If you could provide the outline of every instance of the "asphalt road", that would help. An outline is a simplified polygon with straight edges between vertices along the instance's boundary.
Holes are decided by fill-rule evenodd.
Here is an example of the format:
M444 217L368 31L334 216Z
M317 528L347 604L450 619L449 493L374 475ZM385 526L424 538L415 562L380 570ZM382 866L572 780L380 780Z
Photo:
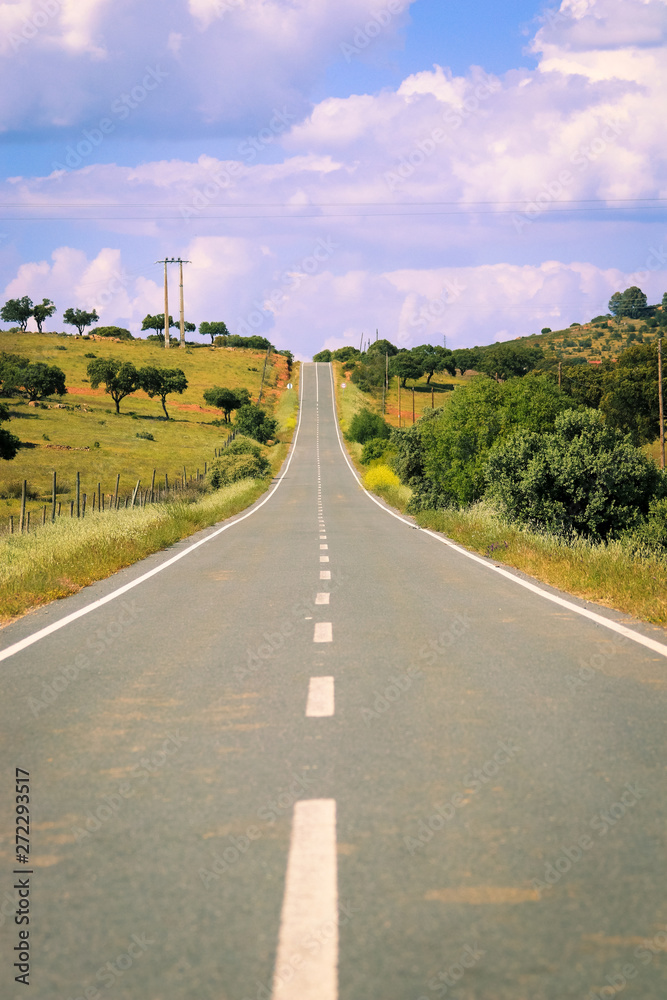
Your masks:
M0 996L38 1000L369 1000L557 1000L614 996L658 1000L667 996L667 894L665 890L665 706L667 661L664 634L578 600L554 604L550 588L527 589L483 560L475 560L380 509L358 485L341 450L333 412L330 366L304 365L301 427L289 466L271 497L223 532L212 529L9 626L0 633L2 768L0 819L3 884L0 888ZM31 864L16 864L14 847L15 770L29 771ZM28 880L30 987L14 981L19 933L15 879ZM577 607L630 627L646 644L578 613Z

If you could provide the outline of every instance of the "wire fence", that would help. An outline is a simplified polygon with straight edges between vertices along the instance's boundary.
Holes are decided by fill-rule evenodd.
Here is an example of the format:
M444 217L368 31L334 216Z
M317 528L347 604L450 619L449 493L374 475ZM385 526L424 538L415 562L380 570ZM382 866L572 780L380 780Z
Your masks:
M57 472L53 471L50 503L42 503L37 507L29 509L27 479L22 481L20 516L9 515L3 534L22 534L54 522L58 517L83 518L96 512L109 512L147 506L153 503L160 503L203 482L208 472L208 462L204 461L203 473L200 467L189 476L185 465L180 473L171 477L166 472L163 478L157 479L157 470L153 470L150 487L142 488L140 478L130 492L120 492L120 472L116 476L114 492L102 492L100 481L90 493L81 489L81 474L77 471L74 497L64 501L58 499L58 487ZM225 449L235 440L236 432L232 431L221 447L214 449L214 458L219 458Z

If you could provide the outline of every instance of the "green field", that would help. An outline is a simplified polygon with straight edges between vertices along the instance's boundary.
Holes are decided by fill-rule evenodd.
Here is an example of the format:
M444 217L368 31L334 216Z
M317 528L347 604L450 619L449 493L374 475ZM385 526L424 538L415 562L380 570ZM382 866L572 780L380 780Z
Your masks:
M10 514L18 522L21 482L27 479L32 523L41 520L43 505L50 502L53 470L57 473L58 499L64 512L73 497L77 471L80 475L82 492L88 495L88 510L97 485L107 495L115 491L116 475L120 475L120 495L129 494L139 478L143 488L150 486L153 470L163 483L166 472L172 482L186 470L188 477L203 470L232 428L211 423L222 415L204 404L203 391L210 386L246 387L257 402L265 354L254 350L203 346L165 350L157 344L140 340L124 343L68 335L0 332L0 352L20 354L64 369L69 392L31 407L21 398L5 398L12 418L6 425L24 444L15 459L0 463L0 533L7 530ZM185 393L167 398L167 408L172 419L165 421L159 398L150 399L141 391L122 400L120 416L115 413L115 404L102 388L92 391L85 371L90 359L86 354L132 362L137 367L148 365L182 368L189 382ZM296 392L285 388L288 378L286 357L272 354L268 367L262 402L271 412L281 405L282 398ZM153 434L154 441L136 437L138 433Z

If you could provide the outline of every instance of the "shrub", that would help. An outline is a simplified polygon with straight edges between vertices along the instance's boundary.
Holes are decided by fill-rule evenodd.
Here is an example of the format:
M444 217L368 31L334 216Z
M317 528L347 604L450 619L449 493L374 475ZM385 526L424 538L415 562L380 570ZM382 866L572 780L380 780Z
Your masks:
M541 329L541 333L543 334L547 334L552 332L551 328L547 327L545 327Z
M156 440L155 439L152 433L144 431L140 431L135 434L136 438L152 441Z
M277 420L268 416L259 406L250 403L240 407L237 411L234 424L239 433L253 438L263 444L275 437L277 430Z
M489 457L486 469L488 488L487 493L497 504L501 513L520 524L539 527L565 535L579 534L594 540L613 538L637 524L641 515L648 512L650 501L664 490L664 478L653 462L632 445L621 433L605 425L599 411L571 411L558 415L553 432L540 434L523 429L495 447Z
M128 329L122 328L115 326L105 326L101 327L97 327L94 332L96 336L111 337L126 340L130 340L134 339L131 333Z
M388 447L387 438L375 437L367 440L364 445L361 457L361 462L366 465L372 462L383 458Z
M363 478L363 482L366 488L373 491L389 488L397 488L401 485L398 477L387 465L377 465L368 470Z
M350 423L348 433L348 438L359 443L364 444L372 438L379 438L388 439L390 435L390 427L379 414L375 413L370 410L365 408L355 414Z
M270 464L267 459L260 454L242 453L233 453L230 448L225 451L222 456L213 462L207 474L207 481L214 490L243 479L250 478L260 478L268 473L270 469Z
M332 357L332 351L326 349L314 355L312 360L315 362L330 362Z
M667 554L667 497L653 499L649 505L648 515L636 527L620 536L624 547L641 554L647 552L654 554Z
M89 353L91 352L84 354L84 357L93 359L97 357L98 356L94 353Z

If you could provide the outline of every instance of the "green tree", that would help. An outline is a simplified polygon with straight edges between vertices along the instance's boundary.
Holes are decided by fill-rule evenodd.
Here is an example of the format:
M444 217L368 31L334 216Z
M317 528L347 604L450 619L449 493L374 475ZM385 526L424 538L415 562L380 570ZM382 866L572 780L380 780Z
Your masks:
M215 321L213 322L204 322L200 323L199 330L200 335L211 337L211 343L213 344L215 337L229 337L229 331L226 325L223 321Z
M592 410L576 411L570 410L558 415L552 432L541 434L522 429L492 450L487 465L488 492L504 515L518 522L565 534L582 534L594 540L605 540L633 527L648 511L650 502L664 487L664 477L653 462L630 444L623 434L605 425L600 414Z
M453 504L469 503L481 498L486 487L486 464L489 452L496 441L507 437L521 426L536 433L552 430L559 413L572 406L572 402L548 375L532 375L528 378L513 379L500 384L484 376L477 376L468 386L457 388L447 406L435 412L432 418L417 424L421 439L424 474Z
M483 352L481 363L477 366L487 374L498 379L506 380L513 377L521 377L536 367L544 357L544 352L540 346L530 346L514 342L506 342L491 346Z
M622 316L623 302L622 293L618 292L613 293L608 303L608 307L613 316L618 317Z
M235 427L238 432L253 438L261 443L265 443L269 440L274 438L277 432L277 420L268 416L266 412L258 406L248 403L238 409L235 421Z
M604 379L604 392L598 405L609 426L630 435L634 444L639 445L651 442L659 435L659 422L657 344L635 344L622 352L615 367Z
M147 366L140 369L138 373L139 387L147 393L151 399L155 396L160 397L165 418L169 420L170 418L166 408L166 396L175 392L181 394L187 387L188 383L184 372L179 369L173 369L151 366Z
M386 339L379 339L371 343L366 353L369 355L375 354L379 354L383 357L388 354L390 358L399 353L399 348L394 345Z
M364 408L355 414L351 419L347 435L350 440L364 444L372 438L379 438L388 439L390 435L390 427L380 415L366 408Z
M86 327L90 326L99 320L96 310L88 311L77 308L67 308L63 314L63 319L66 324L76 327L79 336L81 336Z
M33 314L33 304L31 299L27 295L20 298L8 300L0 310L0 318L5 322L17 323L22 332L26 331L28 321Z
M406 387L407 378L416 381L423 375L424 371L421 361L412 351L402 350L389 361L389 373L392 377L397 376L400 380L401 387Z
M461 348L455 349L452 353L455 365L459 370L461 375L470 370L478 370L482 355L482 350L477 347L472 348Z
M14 435L6 429L0 427L0 459L7 460L13 459L16 455L20 446L20 440ZM0 403L0 423L6 422L11 418L7 408L4 404Z
M639 318L645 316L647 312L647 297L638 286L631 286L622 293L622 315L634 318Z
M11 368L6 372L2 387L14 392L22 394L30 401L35 401L55 394L62 395L66 394L65 374L58 366L50 366L42 362L34 362L22 367Z
M450 375L455 376L456 372L456 365L452 350L436 345L425 344L414 348L411 353L416 357L422 369L422 372L427 375L426 382L429 385L433 375L437 372L447 371Z
M313 362L331 362L332 358L332 353L329 349L325 349L318 353L313 356Z
M142 331L147 330L155 330L158 334L164 331L165 323L164 314L159 314L153 315L147 314L142 321ZM179 324L173 320L172 316L169 314L169 327L174 328L179 326Z
M336 360L344 363L360 357L361 352L357 348L350 346L344 346L346 347L339 348L332 352L332 360Z
M56 312L56 306L51 300L44 298L40 304L34 305L32 314L37 324L38 332L42 334L42 329L44 322Z
M205 400L209 405L214 407L223 411L224 420L229 423L232 411L237 410L251 402L250 393L246 388L233 389L215 386L206 390L203 395Z
M105 384L105 391L114 400L117 414L120 414L120 402L127 396L135 392L140 386L139 373L134 365L129 362L122 362L116 359L98 358L88 363L87 371L92 389L96 388L101 384Z

